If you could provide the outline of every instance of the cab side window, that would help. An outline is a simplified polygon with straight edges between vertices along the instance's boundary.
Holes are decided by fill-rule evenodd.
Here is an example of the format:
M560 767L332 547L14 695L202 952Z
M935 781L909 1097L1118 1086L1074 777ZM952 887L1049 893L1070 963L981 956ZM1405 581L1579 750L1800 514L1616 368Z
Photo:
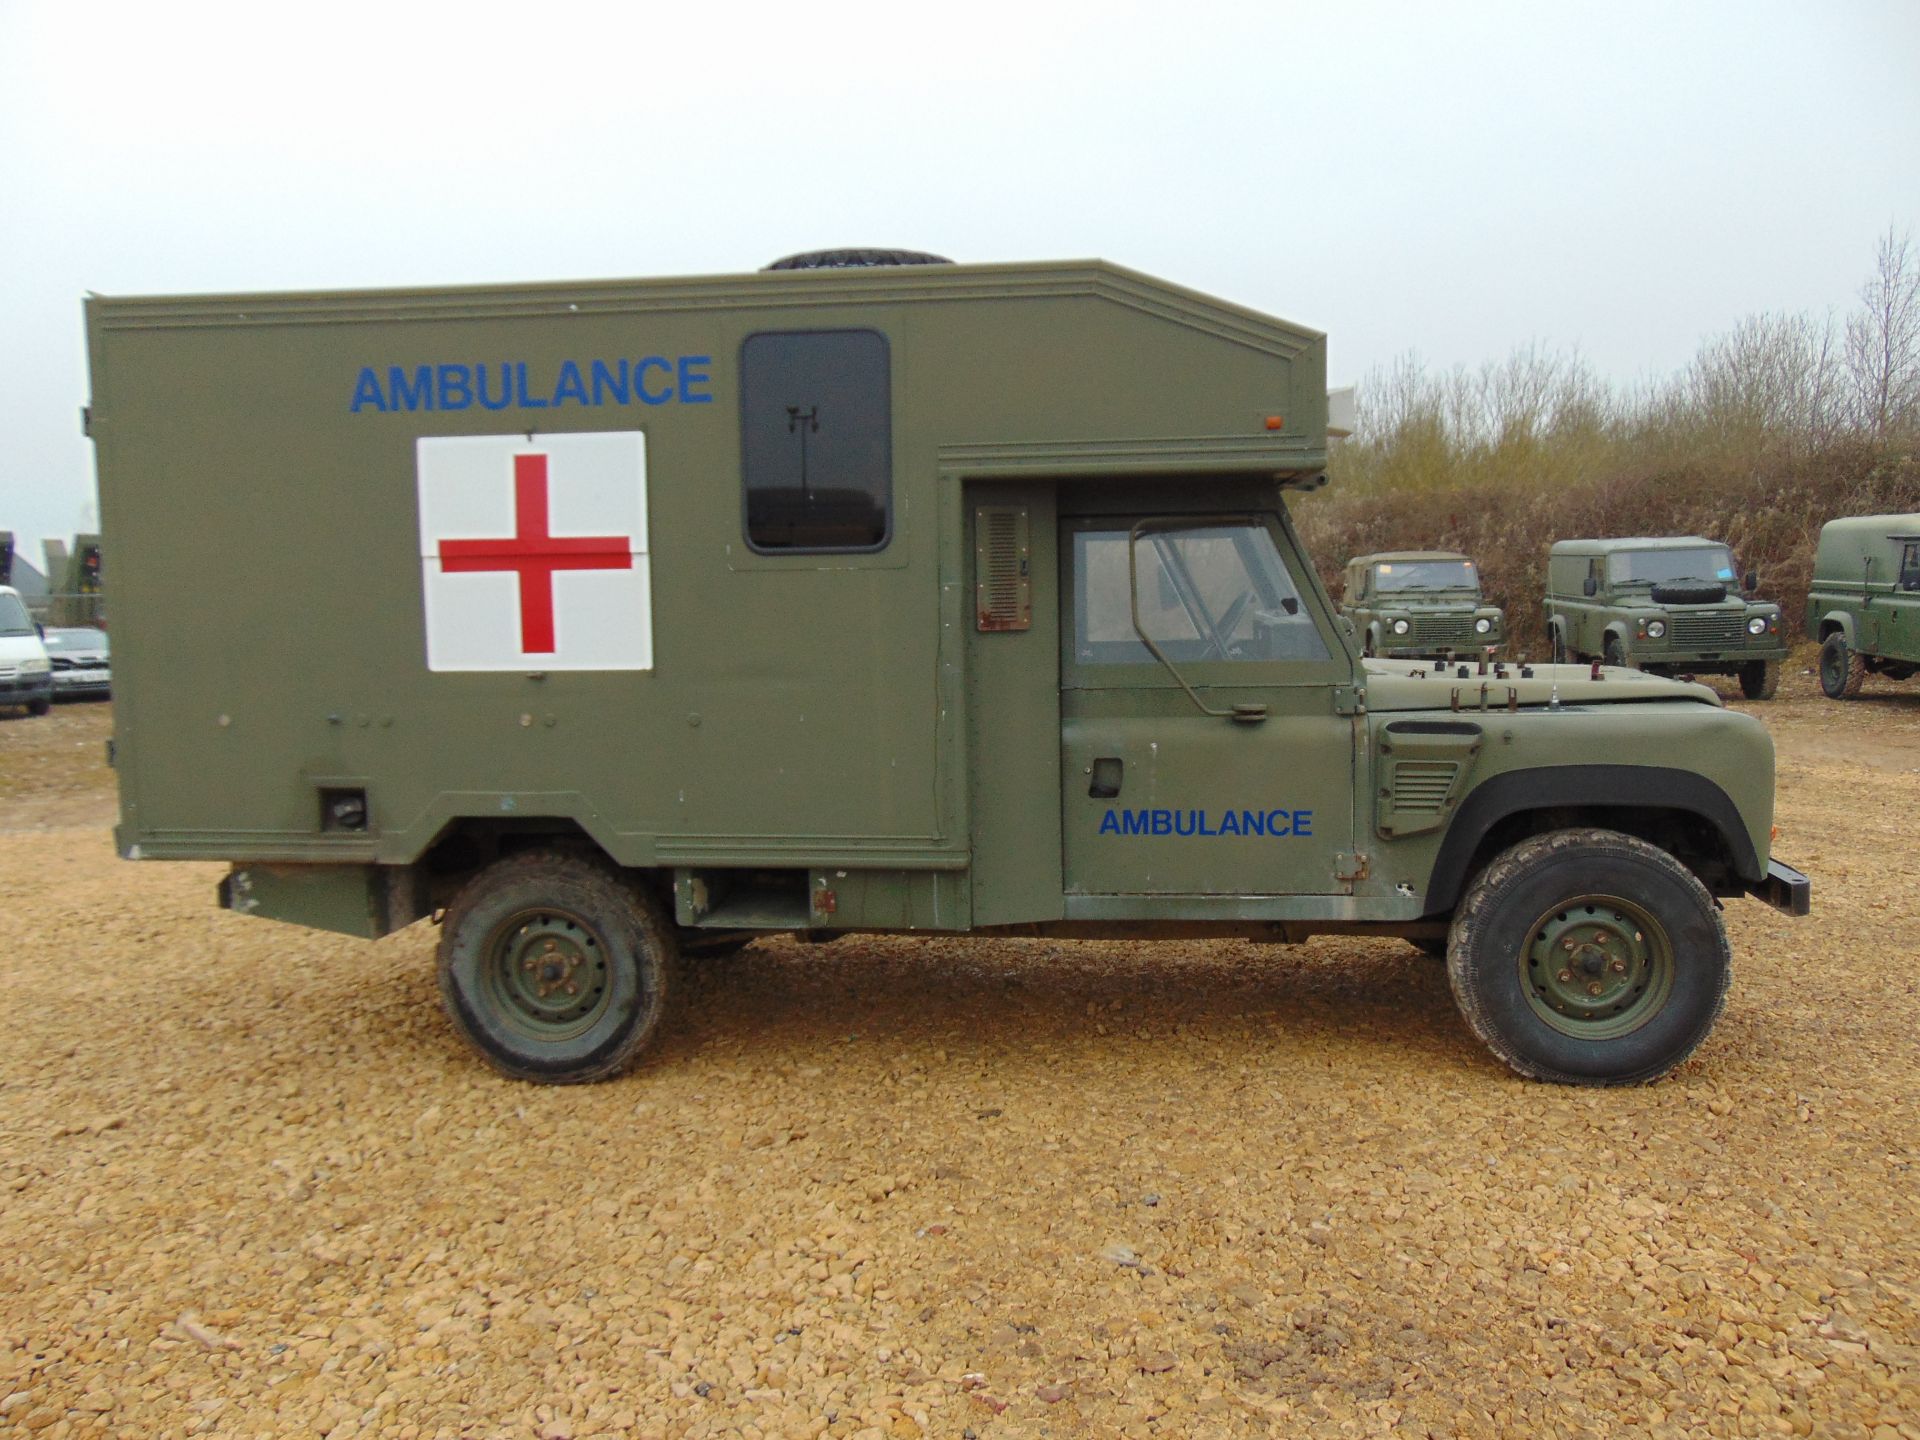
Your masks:
M1899 589L1904 592L1920 591L1920 542L1909 542L1904 547L1899 577Z
M1326 660L1330 655L1265 527L1228 524L1145 530L1135 540L1127 529L1078 531L1073 537L1075 656L1080 663L1153 664L1155 658L1137 636L1132 616L1136 593L1141 627L1172 661Z
M741 439L746 539L754 550L765 552L878 551L889 542L891 515L891 415L889 346L885 336L870 330L761 332L747 337L741 352Z

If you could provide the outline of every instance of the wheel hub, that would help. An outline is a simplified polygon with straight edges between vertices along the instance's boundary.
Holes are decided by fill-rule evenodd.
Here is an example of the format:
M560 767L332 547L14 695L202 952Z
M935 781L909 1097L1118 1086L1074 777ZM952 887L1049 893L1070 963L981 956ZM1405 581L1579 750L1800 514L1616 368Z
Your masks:
M1521 981L1534 1012L1563 1033L1590 1039L1607 1039L1639 1027L1663 1005L1672 981L1672 949L1663 933L1637 905L1614 897L1585 896L1547 913L1535 923L1520 958Z
M606 1006L608 970L604 947L595 933L578 917L551 910L515 915L496 930L486 950L486 976L505 1013L524 1030L543 1039L559 1039L587 1028Z

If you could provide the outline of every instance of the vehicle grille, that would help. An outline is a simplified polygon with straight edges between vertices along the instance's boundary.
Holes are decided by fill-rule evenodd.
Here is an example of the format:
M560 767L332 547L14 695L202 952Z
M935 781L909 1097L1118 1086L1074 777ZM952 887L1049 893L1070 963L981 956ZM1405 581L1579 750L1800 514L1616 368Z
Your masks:
M0 680L15 678L18 669L17 665L11 664L0 665Z
M1738 643L1744 634L1745 614L1741 611L1729 610L1688 614L1684 612L1669 614L1671 642L1677 647L1716 648Z
M1392 807L1395 812L1434 814L1441 810L1450 792L1459 768L1458 762L1448 761L1398 761L1393 766Z
M1395 637L1397 643L1405 644L1409 641L1417 645L1468 647L1476 642L1473 616L1414 616L1412 620L1410 633L1406 638Z

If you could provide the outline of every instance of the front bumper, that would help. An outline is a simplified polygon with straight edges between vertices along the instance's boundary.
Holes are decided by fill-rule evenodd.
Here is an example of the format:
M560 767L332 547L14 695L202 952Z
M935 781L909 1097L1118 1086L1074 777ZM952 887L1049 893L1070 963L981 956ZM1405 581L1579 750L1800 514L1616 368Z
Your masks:
M56 698L65 698L109 694L110 690L110 672L103 669L77 669L64 671L55 670L52 675L52 690Z
M1810 893L1811 883L1808 877L1777 859L1771 859L1764 879L1749 886L1748 893L1785 914L1797 917L1807 916L1810 912Z
M33 675L0 679L0 705L24 705L49 700L53 692L51 676L44 673Z

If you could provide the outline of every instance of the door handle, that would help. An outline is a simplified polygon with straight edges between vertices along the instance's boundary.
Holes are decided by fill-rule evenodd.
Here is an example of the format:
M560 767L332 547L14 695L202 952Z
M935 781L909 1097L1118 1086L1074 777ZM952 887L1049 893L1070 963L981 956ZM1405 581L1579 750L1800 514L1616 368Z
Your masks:
M1095 759L1089 773L1091 777L1088 793L1090 798L1105 799L1115 798L1119 795L1123 776L1123 761L1117 757L1101 757Z

